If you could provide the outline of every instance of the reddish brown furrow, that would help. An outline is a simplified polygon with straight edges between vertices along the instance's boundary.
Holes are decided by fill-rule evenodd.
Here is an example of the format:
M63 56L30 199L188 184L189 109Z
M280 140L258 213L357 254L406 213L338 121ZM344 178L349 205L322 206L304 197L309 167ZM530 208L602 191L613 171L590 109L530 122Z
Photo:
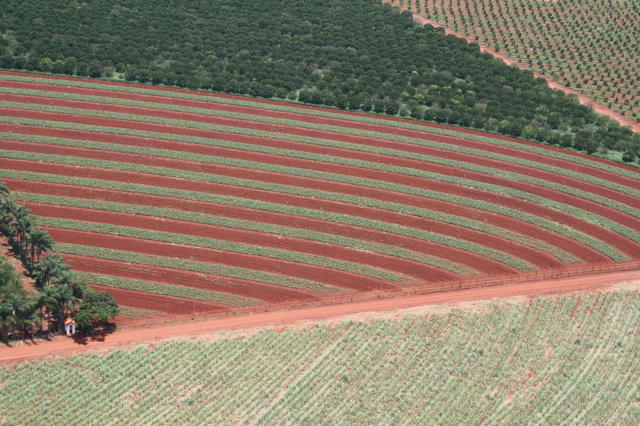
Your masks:
M167 257L199 262L223 265L273 273L297 278L310 280L345 289L362 291L373 290L390 290L399 286L377 279L332 269L284 260L204 248L167 243L128 237L48 227L41 227L49 231L56 242L82 245L138 253L146 255Z
M42 182L33 182L11 179L6 179L7 183L11 190L90 199L99 199L107 201L174 209L185 211L209 214L243 220L247 220L310 230L403 247L427 255L435 255L469 267L485 273L503 273L516 272L512 268L488 258L458 249L408 237L355 226L325 222L320 220L283 214L259 211L241 207L229 206L220 204L125 192Z
M284 250L304 253L373 266L414 277L418 282L429 276L429 281L454 280L457 275L422 264L391 256L351 249L346 247L278 235L175 220L114 212L32 203L24 203L35 214L42 217L55 217L74 220L94 222L147 229L156 231L210 238Z
M236 295L260 300L269 303L280 303L290 301L311 301L318 300L321 296L315 293L259 282L234 278L211 274L207 274L161 267L109 260L86 256L81 256L69 254L63 254L65 261L75 270L119 277L123 278L176 285Z
M121 113L140 116L146 116L178 120L182 120L240 128L274 132L290 135L312 137L339 142L354 143L362 145L387 147L458 161L490 167L562 184L586 191L614 198L635 207L640 207L640 201L635 197L628 196L622 192L612 190L580 180L511 163L442 149L414 146L410 144L328 131L310 129L297 126L255 122L250 120L221 117L146 108L89 102L5 94L7 101L23 103L35 103L44 105Z
M79 94L89 96L97 96L157 103L161 105L175 105L200 108L284 119L350 128L384 133L453 144L516 157L528 160L552 165L602 178L636 189L640 189L640 181L627 178L618 174L612 173L564 160L524 151L516 148L509 148L462 138L428 133L428 127L423 131L411 130L394 127L333 118L329 118L298 113L275 111L257 107L249 107L217 103L213 97L210 101L199 101L184 99L176 99L158 96L74 87L7 81L0 81L0 86L24 89L43 90L51 92ZM538 145L539 148L548 149L550 156L555 152L567 152L554 147ZM517 140L521 145L525 141ZM495 135L487 135L495 138Z

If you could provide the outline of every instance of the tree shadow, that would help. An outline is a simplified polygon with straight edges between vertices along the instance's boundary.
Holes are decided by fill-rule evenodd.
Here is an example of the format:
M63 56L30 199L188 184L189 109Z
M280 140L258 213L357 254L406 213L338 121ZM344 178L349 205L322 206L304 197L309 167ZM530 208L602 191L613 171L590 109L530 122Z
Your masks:
M77 333L71 337L76 344L82 345L86 345L91 342L104 342L107 336L115 332L117 328L116 324L110 323L100 328L96 329L92 333L88 334Z

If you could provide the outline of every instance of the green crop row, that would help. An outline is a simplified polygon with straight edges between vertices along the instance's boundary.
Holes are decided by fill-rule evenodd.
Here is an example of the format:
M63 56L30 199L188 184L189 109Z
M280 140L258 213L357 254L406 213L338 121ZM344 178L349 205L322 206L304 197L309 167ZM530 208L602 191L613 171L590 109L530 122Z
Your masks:
M607 207L613 207L630 215L640 218L640 211L625 204L591 193L533 178L516 173L507 172L486 167L429 156L379 148L372 148L361 145L349 144L349 149L399 156L428 163L430 162L456 168L460 168L491 175L501 178L514 181L523 181L556 190L578 197L601 204ZM427 172L419 169L391 166L384 164L373 163L377 169L448 182L480 189L485 189L527 200L571 214L579 214L583 211L570 205L553 201L528 192L498 185L484 183L458 177ZM595 223L607 226L625 236L631 235L632 240L640 241L637 233L629 228L602 217L588 213L579 217L585 220L597 219ZM294 136L290 140L297 140Z
M94 179L87 179L64 176L6 170L0 169L0 176L29 180L36 180L82 186L116 190L125 192L140 193L190 200L209 202L252 209L313 218L369 228L451 246L457 248L487 256L493 259L507 264L511 264L518 269L528 270L535 269L532 265L501 252L475 244L443 236L439 234L433 234L384 222L376 221L344 215L333 214L302 208L298 208L253 200L200 192L172 189L148 185L133 184Z
M161 256L147 255L121 250L117 250L66 243L56 243L55 248L58 253L92 257L109 260L162 267L223 276L272 284L284 287L312 292L325 295L341 292L339 288L321 283L273 273L257 271L250 269L210 263L200 262Z
M359 197L325 191L307 189L295 186L278 184L247 179L234 178L218 175L200 173L128 163L98 160L66 156L37 154L14 151L0 150L0 155L4 157L55 163L98 167L104 169L132 171L221 184L303 196L313 198L318 198L374 208L445 222L475 230L496 235L554 254L562 260L568 262L574 262L578 259L561 250L541 241L486 224L482 222L405 205L386 202L364 197ZM634 238L634 232L610 220L612 229L617 230L623 229L623 235ZM609 220L584 211L584 216L591 218L598 217L602 223ZM281 166L272 166L274 170L284 169L279 173L284 173L288 169ZM557 202L557 205L582 212L578 209ZM531 198L536 197L528 193L523 193Z
M330 144L357 151L368 152L421 161L425 163L432 163L481 173L516 182L525 182L548 188L614 208L640 218L640 213L637 209L613 199L607 198L597 194L577 189L573 187L551 182L519 173L511 172L471 163L453 160L446 158L370 146L358 144L329 142ZM202 130L214 130L228 132L236 134L273 138L288 141L321 144L326 146L328 141L321 139L273 132L259 131L248 129L199 123L183 120L176 120L144 116L137 116L128 114L94 111L72 108L55 107L5 102L0 102L0 105L6 105L15 108L56 112L60 113L65 112L93 117L103 117L121 119L177 127L184 127ZM426 141L415 139L424 143Z
M214 110L153 102L146 102L123 99L81 95L69 93L48 92L44 91L6 88L0 88L0 92L30 95L52 98L78 100L89 102L141 107L167 111L192 113L220 117L225 117L250 121L284 125L338 133L404 142L409 144L437 148L443 150L463 153L482 158L497 160L545 171L561 176L566 176L608 188L640 198L640 191L633 188L590 175L565 168L525 159L518 157L516 153L508 155L451 144L437 142L429 140L427 133L425 138L414 138L375 131L366 131L361 129L339 126L318 124L311 122L276 118L262 115L237 113L220 110Z
M257 182L249 179L229 178L225 176L177 171L173 169L160 168L138 165L133 166L123 166L128 170L209 182L213 182L226 185L232 185L274 192L293 194L313 198L334 201L399 213L450 224L501 237L551 254L566 263L577 263L579 259L552 245L503 228L494 227L483 222L421 208L396 203L380 201L375 199L325 191L301 188L296 186ZM84 159L80 162L85 165L111 169L120 169L124 163L105 162L91 159ZM28 154L32 158L43 161L50 161L50 157L36 154ZM278 166L270 166L272 171L283 173L291 169ZM70 157L54 157L53 162L65 163ZM262 163L249 162L248 168L255 164L257 169ZM79 164L76 160L70 164ZM148 149L150 155L154 152ZM0 150L0 155L4 151Z
M48 217L39 216L38 223L42 226L105 234L120 235L146 240L193 247L205 248L227 252L237 253L324 267L330 270L336 270L392 282L409 282L410 278L383 269L322 256L268 247L259 246L191 235L150 230L133 227ZM170 244L166 249L170 251Z
M453 129L429 126L408 120L393 120L385 117L372 114L352 114L324 109L299 108L293 101L290 106L263 102L258 99L248 98L244 99L221 97L205 92L200 95L195 93L186 93L178 91L164 91L156 90L151 86L144 88L121 85L107 85L76 80L55 80L36 77L13 76L0 74L0 80L19 81L65 86L92 88L119 92L138 93L178 99L187 99L224 104L244 106L260 109L296 113L305 115L339 119L341 120L380 125L443 135L484 142L513 149L540 154L591 167L623 176L640 181L640 173L621 167L574 154L569 151L565 153L549 149L543 146L514 142L495 137L479 135Z
M262 302L251 298L224 293L177 285L130 279L119 277L87 272L74 271L75 277L85 282L109 287L143 292L160 295L169 296L201 301L217 303L232 306L252 306Z
M243 220L186 211L148 206L110 202L92 199L86 199L20 192L11 192L16 200L39 203L125 213L153 217L157 217L251 231L285 236L341 246L369 253L377 253L417 262L448 271L461 276L474 275L475 271L463 265L441 258L426 255L400 247L324 233L255 221ZM31 176L34 180L38 180L36 176Z
M119 305L119 317L136 318L166 317L168 313L159 311L129 307L130 306Z
M587 245L604 254L612 253L611 247L599 240L566 226L535 215L485 201L404 185L364 178L292 167L287 167L237 159L222 158L213 156L133 146L74 140L27 135L20 135L8 133L0 133L0 137L13 140L22 140L39 143L87 148L179 159L247 168L332 181L402 193L426 198L455 203L504 215L531 223L561 234ZM376 169L386 168L378 163L374 163L357 160L352 160L320 154L306 154L293 151L299 157L333 163L365 168ZM259 151L277 155L289 155L289 150L264 147ZM561 253L560 258L569 263L577 260ZM402 172L399 167L389 166L389 168L397 172ZM616 260L625 260L619 256Z
M380 230L414 237L478 253L517 268L526 270L535 269L533 266L522 260L482 245L461 240L441 234L429 232L390 223L343 214L333 213L308 208L296 207L242 198L222 196L215 194L206 194L218 202L225 202L255 209L259 207L264 210L287 214L316 218L332 222L368 227ZM195 177L204 177L213 181L228 182L232 185L237 185L239 180L224 178L217 179L214 175L204 175L196 173L192 173L133 164L93 160L53 155L34 155L34 154L0 150L0 157L41 161L61 164L90 165L118 170L129 170L138 172L155 170L163 174L182 178ZM254 188L269 188L271 184L245 180ZM316 192L310 191L312 197L317 196ZM291 191L299 191L294 186Z

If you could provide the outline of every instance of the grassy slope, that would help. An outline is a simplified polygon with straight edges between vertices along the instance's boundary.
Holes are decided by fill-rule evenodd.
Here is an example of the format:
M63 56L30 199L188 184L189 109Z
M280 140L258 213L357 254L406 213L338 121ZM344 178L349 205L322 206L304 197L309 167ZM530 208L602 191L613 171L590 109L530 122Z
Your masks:
M144 423L257 422L268 424L299 423L327 424L344 423L407 423L452 424L507 421L518 425L551 422L637 424L640 419L637 376L640 344L635 332L640 328L640 294L637 289L613 292L536 298L523 304L488 302L466 310L433 310L433 314L396 320L380 319L369 322L344 322L281 332L265 331L243 338L226 338L212 342L168 341L156 347L114 351L107 355L81 355L53 361L33 362L0 370L0 384L11 391L0 394L0 418L10 423L41 422L79 422L87 419L85 407L91 405L94 422Z

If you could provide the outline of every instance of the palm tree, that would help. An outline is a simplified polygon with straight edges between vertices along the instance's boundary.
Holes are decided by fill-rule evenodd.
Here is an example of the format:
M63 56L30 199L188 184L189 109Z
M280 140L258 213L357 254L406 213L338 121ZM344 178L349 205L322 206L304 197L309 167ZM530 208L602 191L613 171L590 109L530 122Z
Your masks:
M27 235L27 247L29 247L29 252L30 258L33 263L38 262L40 258L42 253L50 250L53 246L54 242L50 235L47 231L35 228Z
M13 237L12 225L11 225L14 219L13 212L15 208L15 204L12 200L0 198L0 230L5 236L9 237Z
M15 236L18 243L20 247L24 248L27 234L32 230L34 221L29 209L25 207L17 204L13 212L14 216L15 226Z
M68 284L71 280L71 274L70 267L66 264L61 256L57 254L53 254L48 256L34 264L31 274L35 280L35 284L37 288L41 289L46 286L53 284Z

